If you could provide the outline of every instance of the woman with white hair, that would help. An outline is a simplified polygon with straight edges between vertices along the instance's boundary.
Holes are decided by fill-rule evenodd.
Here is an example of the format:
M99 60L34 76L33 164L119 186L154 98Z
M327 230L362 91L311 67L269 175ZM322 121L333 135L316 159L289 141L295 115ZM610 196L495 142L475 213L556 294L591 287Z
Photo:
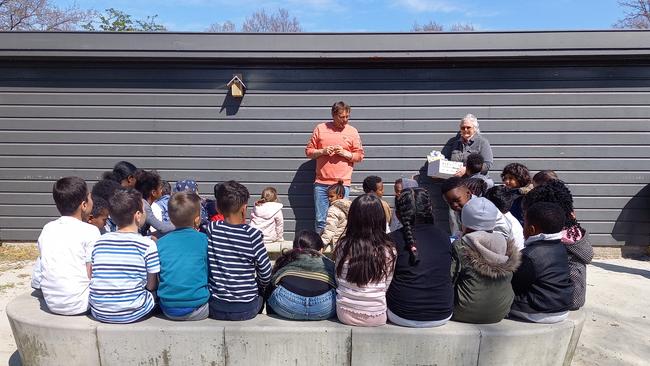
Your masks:
M461 120L458 134L447 142L442 151L445 158L452 161L463 162L464 166L459 169L455 175L461 177L466 175L466 165L469 154L478 153L483 157L484 162L480 173L485 176L493 163L493 155L491 147L487 139L480 135L479 124L477 118L471 114L467 114ZM460 217L450 207L449 215L450 232L454 235L461 231Z
M442 153L446 159L453 161L466 162L468 156L473 153L478 153L483 157L484 161L483 168L481 173L486 175L493 162L493 155L491 147L487 139L480 134L478 119L473 114L467 114L462 118L459 128L459 132L454 138L450 139L444 147ZM456 176L463 176L466 172L466 168L462 167L456 174Z

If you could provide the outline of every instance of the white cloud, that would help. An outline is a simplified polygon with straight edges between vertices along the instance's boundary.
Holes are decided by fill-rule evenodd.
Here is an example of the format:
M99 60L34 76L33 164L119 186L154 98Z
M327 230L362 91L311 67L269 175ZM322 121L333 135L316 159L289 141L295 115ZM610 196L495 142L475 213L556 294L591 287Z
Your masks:
M441 0L396 0L394 4L403 7L415 12L439 12L448 13L452 12L461 11L461 8L447 1Z

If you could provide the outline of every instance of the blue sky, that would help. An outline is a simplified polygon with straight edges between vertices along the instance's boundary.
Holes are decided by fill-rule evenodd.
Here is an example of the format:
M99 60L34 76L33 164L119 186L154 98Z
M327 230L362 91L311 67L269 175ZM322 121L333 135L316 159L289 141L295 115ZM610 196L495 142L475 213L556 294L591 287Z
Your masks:
M383 1L361 0L279 0L272 1L230 0L53 0L59 7L75 3L81 8L101 10L112 7L125 11L137 18L158 14L159 23L166 25L170 31L203 31L211 24L230 20L239 27L245 18L256 10L263 8L270 12L282 6L298 19L306 32L392 32L409 31L415 21L422 24L432 20L447 26L456 23L472 23L477 30L493 31L512 30L553 30L608 29L624 14L615 0L458 0L387 0Z

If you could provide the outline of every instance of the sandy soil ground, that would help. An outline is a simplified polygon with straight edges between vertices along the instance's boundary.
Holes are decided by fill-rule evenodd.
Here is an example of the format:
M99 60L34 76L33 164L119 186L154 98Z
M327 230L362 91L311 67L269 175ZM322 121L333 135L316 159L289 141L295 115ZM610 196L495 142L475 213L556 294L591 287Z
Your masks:
M650 358L650 260L611 259L609 260L596 260L589 266L587 274L587 301L585 306L586 320L572 365L648 365Z
M588 283L587 302L585 309L587 318L573 362L576 366L647 365L650 358L650 259L646 260L615 259L594 261L588 270ZM30 274L33 261L16 262L0 264L0 365L20 365L16 347L6 315L5 308L7 304L13 297L30 290Z
M9 301L20 294L31 291L30 283L31 279L31 269L34 261L22 261L20 262L6 263L0 264L0 366L8 365L15 366L20 365L18 354L16 350L16 346L6 314L6 307Z

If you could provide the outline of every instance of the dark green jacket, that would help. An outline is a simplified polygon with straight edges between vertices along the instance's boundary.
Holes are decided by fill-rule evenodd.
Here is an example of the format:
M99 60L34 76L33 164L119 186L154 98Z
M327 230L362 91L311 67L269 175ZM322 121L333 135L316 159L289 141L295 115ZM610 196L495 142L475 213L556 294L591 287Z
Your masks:
M514 296L511 281L513 275L520 263L520 255L513 243L507 244L501 234L479 231L465 235L453 243L452 277L454 282L454 307L453 320L463 322L479 324L499 322L509 313ZM491 246L505 248L505 254L500 254L490 251Z

